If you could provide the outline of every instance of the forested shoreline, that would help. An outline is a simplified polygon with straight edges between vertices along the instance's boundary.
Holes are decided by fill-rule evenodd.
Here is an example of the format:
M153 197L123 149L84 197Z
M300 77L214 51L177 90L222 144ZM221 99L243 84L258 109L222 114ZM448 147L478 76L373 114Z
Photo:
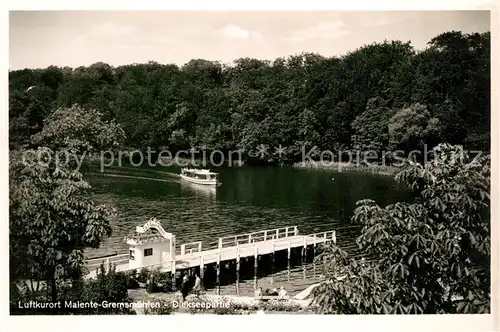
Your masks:
M76 68L50 66L44 69L24 69L9 72L9 120L10 149L16 149L30 144L30 137L41 130L45 119L57 109L77 104L86 109L97 109L106 121L114 119L125 131L127 148L177 151L194 147L227 151L239 149L248 152L263 144L270 147L261 158L264 162L292 163L300 159L303 148L334 151L368 150L381 151L400 149L407 151L421 148L427 143L429 149L441 142L463 145L467 149L489 151L490 129L490 32L468 34L452 31L434 37L424 51L415 51L410 42L388 41L366 45L341 57L328 57L307 53L268 61L246 58L236 60L230 65L199 59L192 60L183 66L153 62L115 67L102 63ZM284 152L277 156L274 148L282 145Z

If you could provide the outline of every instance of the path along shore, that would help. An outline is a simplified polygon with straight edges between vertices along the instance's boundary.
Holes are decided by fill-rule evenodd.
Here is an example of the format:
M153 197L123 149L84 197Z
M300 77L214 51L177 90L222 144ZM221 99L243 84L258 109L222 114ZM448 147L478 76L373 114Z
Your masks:
M239 308L246 308L247 313L254 312L262 312L266 309L261 309L263 302L253 297L233 295L219 295L207 293L199 296L189 295L184 302L188 302L192 301L197 302L224 303L228 303ZM310 286L293 297L277 302L277 306L282 307L271 311L287 311L289 312L306 310L312 302L310 295L312 291L319 283ZM180 292L170 293L149 293L144 289L129 290L129 294L133 300L133 302L162 301L180 306L183 302ZM172 314L191 313L196 313L196 309L194 312L182 307L179 307L173 310ZM144 309L137 307L136 314L145 314Z

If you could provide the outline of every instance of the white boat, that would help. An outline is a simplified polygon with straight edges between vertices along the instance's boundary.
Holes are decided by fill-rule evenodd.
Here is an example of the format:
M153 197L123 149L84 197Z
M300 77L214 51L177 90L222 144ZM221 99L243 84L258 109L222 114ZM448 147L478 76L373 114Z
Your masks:
M220 184L218 181L218 173L211 172L207 169L198 169L182 168L180 175L181 179L197 184L204 185L216 186Z

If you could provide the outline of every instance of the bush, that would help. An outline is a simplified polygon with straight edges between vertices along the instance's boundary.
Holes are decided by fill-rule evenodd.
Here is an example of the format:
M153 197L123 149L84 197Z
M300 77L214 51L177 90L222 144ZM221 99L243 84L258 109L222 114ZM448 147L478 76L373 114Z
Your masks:
M145 283L149 280L151 272L150 270L144 268L142 269L141 269L137 275L137 279L136 280L140 283Z
M299 304L293 302L287 301L272 300L272 301L267 302L260 305L259 304L259 309L261 309L265 311L276 312L297 312L304 311L304 308Z
M248 311L252 310L253 307L245 305L239 303L229 302L229 308L223 307L217 307L213 309L212 308L213 314L222 315L228 315L241 314Z
M151 272L150 277L147 282L147 286L146 289L148 293L161 292L168 292L172 290L171 273L162 272L158 269Z
M200 308L188 308L192 314L204 314L231 315L246 314L260 310L275 312L302 312L307 310L297 303L286 301L273 301L265 302L254 305L250 305L238 302L233 302L227 299L222 299L220 300L229 303L229 307L217 307L208 309ZM201 297L192 300L191 302L213 302Z
M112 303L124 303L129 304L133 301L128 294L128 276L122 272L116 272L116 266L111 266L107 271L102 263L95 279L88 280L83 284L81 298L83 302L92 302L102 303L105 301ZM126 306L117 308L104 308L100 306L96 308L79 309L79 314L135 314L135 311L131 308Z
M147 315L170 315L174 310L172 303L169 301L163 300L159 300L158 303L160 304L159 308L153 307L152 308L146 307L144 310L144 314Z
M198 307L194 304L193 307L189 307L190 312L193 314L216 314L220 315L229 314L238 314L241 307L237 304L230 302L229 304L229 308L224 307L208 308ZM192 303L213 303L213 301L204 297L198 297L189 301ZM221 301L228 302L228 299L221 299Z
M139 284L137 280L136 279L129 276L128 275L127 288L128 289L135 289L139 288Z
M125 272L127 276L128 281L127 282L127 288L130 289L135 289L139 288L139 283L137 280L137 270L133 269L126 272Z
M154 271L153 278L156 285L160 291L164 292L168 292L172 291L173 286L172 282L171 273L167 272Z

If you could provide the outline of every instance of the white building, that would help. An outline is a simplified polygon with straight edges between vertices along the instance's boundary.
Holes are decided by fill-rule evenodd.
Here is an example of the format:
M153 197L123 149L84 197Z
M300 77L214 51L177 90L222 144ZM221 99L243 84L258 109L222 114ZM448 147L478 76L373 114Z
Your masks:
M175 235L164 230L160 223L156 218L152 218L142 226L137 226L134 234L125 238L126 243L130 245L129 250L129 269L149 268L153 269L171 262L175 260Z

